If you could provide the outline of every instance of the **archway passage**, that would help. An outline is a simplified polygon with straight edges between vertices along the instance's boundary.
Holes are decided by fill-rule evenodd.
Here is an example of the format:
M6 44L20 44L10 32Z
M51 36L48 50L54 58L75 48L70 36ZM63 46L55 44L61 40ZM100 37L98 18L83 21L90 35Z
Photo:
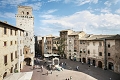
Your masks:
M26 65L30 66L31 60L31 58L25 58L24 60L26 63Z
M88 64L90 64L90 59L88 59Z
M86 63L86 59L84 57L82 61L85 63Z
M70 61L71 60L71 56L69 56Z
M6 77L7 73L6 71L3 75L3 79Z
M97 61L93 60L93 66L96 66L96 62Z
M100 61L98 61L98 67L101 68L102 68L102 62Z
M112 62L108 62L108 69L113 70L114 70L114 64Z

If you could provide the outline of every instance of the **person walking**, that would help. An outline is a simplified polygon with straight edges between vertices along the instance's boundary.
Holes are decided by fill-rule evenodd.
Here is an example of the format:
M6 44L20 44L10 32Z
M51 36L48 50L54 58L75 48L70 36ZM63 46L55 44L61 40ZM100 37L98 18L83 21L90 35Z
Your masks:
M46 74L48 75L48 70Z
M43 73L43 65L41 65L41 70Z
M70 80L72 80L72 76L70 76Z
M33 71L35 69L35 65L33 65Z
M51 73L52 75L52 71L51 69Z
M76 69L79 70L79 66L77 66Z

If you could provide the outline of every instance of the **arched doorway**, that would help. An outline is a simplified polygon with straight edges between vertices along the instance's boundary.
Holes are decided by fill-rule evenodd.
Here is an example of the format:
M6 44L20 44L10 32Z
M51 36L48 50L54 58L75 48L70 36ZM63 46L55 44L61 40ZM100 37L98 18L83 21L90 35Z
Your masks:
M86 59L84 57L82 61L85 63L86 63Z
M96 62L97 61L93 60L93 66L96 66Z
M30 66L31 60L31 58L25 58L24 60L26 63L26 65Z
M108 62L108 69L113 70L114 70L114 64L112 62Z
M11 73L13 73L13 67L11 67L10 72Z
M79 61L81 62L81 57Z
M71 60L71 56L69 56L70 61Z
M6 71L3 75L3 79L6 77L7 73Z
M88 59L88 64L90 64L90 59Z
M98 61L98 67L101 68L102 68L102 62L100 61Z

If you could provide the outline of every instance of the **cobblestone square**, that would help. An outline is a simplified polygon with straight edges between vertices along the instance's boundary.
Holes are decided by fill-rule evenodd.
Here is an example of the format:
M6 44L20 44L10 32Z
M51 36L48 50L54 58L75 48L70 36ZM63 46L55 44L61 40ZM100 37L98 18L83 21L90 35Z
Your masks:
M100 68L96 68L93 66L89 66L86 64L82 64L81 62L71 61L67 59L61 59L60 62L66 62L66 66L63 66L64 70L63 68L63 71L52 71L52 75L50 70L49 72L48 70L46 68L46 66L45 66L43 61L42 60L38 60L40 61L40 65L39 63L40 67L42 64L43 66L44 64L43 73L39 67L33 70L33 69L32 66L25 66L23 70L20 71L24 72L26 71L30 71L34 70L33 71L32 80L65 80L69 78L69 80L71 75L72 79L70 80L111 80L109 79L114 80L120 80L120 74L118 74L108 70L104 70ZM77 72L76 70L76 66L79 66L79 70ZM47 76L47 71L48 71L48 75Z

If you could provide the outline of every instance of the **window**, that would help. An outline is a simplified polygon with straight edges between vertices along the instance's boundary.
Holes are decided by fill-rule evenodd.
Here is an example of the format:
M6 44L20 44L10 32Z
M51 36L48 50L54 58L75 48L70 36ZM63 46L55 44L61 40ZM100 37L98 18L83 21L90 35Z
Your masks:
M15 29L15 35L17 35L17 31Z
M17 58L17 51L15 51L15 58Z
M15 65L15 69L17 69L17 62Z
M95 42L93 42L94 47L95 46Z
M99 52L99 56L102 56L102 52Z
M7 64L7 55L5 55L4 58L4 63L6 67Z
M7 34L7 29L8 28L4 27L4 34Z
M15 41L15 44L17 44L17 41Z
M21 35L21 30L20 32L20 37Z
M80 44L82 44L82 41L80 41Z
M27 54L28 54L27 50L26 53Z
M11 28L10 33L12 36L12 30Z
M22 50L20 48L20 54L22 57Z
M80 49L80 53L82 53L82 49Z
M103 43L99 42L99 46L102 46L102 44Z
M69 44L71 44L71 40L69 40Z
M110 42L108 45L108 48L110 48Z
M10 72L11 73L13 73L13 67L11 67Z
M88 50L88 54L90 54L90 50Z
M12 41L11 40L10 45L12 45Z
M4 46L7 46L7 42L5 40L4 42Z
M27 15L29 15L29 12L27 12Z
M110 53L108 53L108 56L110 56Z
M83 52L86 53L86 51L87 50L83 49Z
M24 14L24 11L22 11L22 14Z
M26 36L28 36L28 33L26 33Z
M89 42L87 42L88 47L89 46Z
M13 53L11 53L11 63L13 60Z
M20 39L20 43L21 45L21 41Z

